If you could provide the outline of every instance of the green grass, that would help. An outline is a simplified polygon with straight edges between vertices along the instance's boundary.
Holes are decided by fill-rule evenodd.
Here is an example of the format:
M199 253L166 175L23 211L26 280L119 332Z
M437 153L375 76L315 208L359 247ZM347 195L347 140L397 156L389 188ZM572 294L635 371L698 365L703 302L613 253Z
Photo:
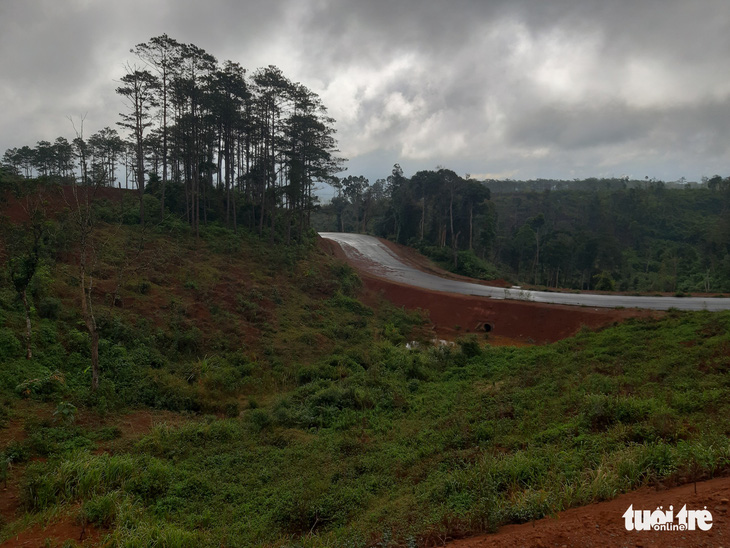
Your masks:
M386 304L370 307L358 300L359 280L352 270L307 247L284 250L213 227L197 243L191 236L152 234L140 269L123 284L121 310L97 302L102 382L96 394L89 391L89 339L74 303L73 268L60 260L49 270L46 296L62 303L42 318L34 311L34 360L24 360L22 311L6 285L0 287L0 428L15 418L14 407L21 397L59 411L52 419L26 421L25 437L0 448L0 480L20 480L22 500L30 519L71 512L78 521L105 528L113 546L406 546L494 530L503 523L526 522L574 506L610 498L644 484L701 480L730 469L730 313L668 313L662 320L634 320L597 332L584 330L569 340L533 348L483 347L472 337L454 346L409 351L404 345L422 325L421 317ZM138 441L122 440L118 428L79 426L76 415L91 412L104 416L132 407L163 408L197 416L180 427L158 426ZM99 262L99 284L113 280L113 262ZM98 442L114 440L114 454L93 454ZM0 527L0 542L22 526L20 522ZM107 239L120 245L124 236L110 232Z
M123 454L94 456L84 452L28 467L22 493L30 512L81 501L88 520L110 524L116 545L135 545L166 537L203 546L233 545L369 546L389 541L405 544L495 530L500 524L533 520L573 506L611 498L632 488L661 481L691 481L710 477L730 468L730 360L728 356L730 313L674 313L659 321L634 321L596 333L584 332L569 340L534 348L438 349L412 352L383 340L365 353L335 356L297 370L294 388L234 419L214 419L177 428L159 427Z

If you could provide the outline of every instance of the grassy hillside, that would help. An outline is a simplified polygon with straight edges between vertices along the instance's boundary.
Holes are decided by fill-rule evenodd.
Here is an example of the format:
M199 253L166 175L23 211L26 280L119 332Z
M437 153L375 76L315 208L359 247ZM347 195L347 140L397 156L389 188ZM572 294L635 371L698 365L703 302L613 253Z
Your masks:
M189 234L187 227L172 221L153 228L100 223L95 229L92 262L92 299L100 336L101 396L83 393L91 378L88 370L89 342L79 305L78 250L66 238L63 227L59 226L53 254L41 265L28 290L33 303L33 361L22 360L24 318L19 300L4 268L0 297L0 312L5 381L0 386L11 393L22 378L32 373L44 378L58 369L72 394L87 403L105 397L107 406L145 404L176 410L219 412L241 400L240 393L254 393L289 383L297 368L318 358L374 340L388 322L410 329L420 318L388 309L374 312L351 298L361 282L347 265L333 260L318 248L313 234L306 245L293 247L273 246L258 238L216 226L205 227L199 240ZM157 394L163 386L170 389L169 402ZM144 389L152 384L149 395Z
M23 311L6 279L0 293L0 425L0 479L18 487L26 517L0 523L0 542L33 523L68 519L98 527L114 546L415 546L443 538L493 530L502 523L527 521L573 506L607 498L640 485L698 480L730 470L730 313L670 313L663 320L635 321L546 346L525 348L490 347L468 338L453 346L407 349L404 342L418 337L420 318L384 304L374 310L358 301L358 276L310 244L295 248L279 247L211 226L198 241L173 222L142 234L137 226L100 225L97 234L94 299L100 334L101 387L90 392L89 341L78 310L73 247L61 244L33 288L33 360L23 358ZM136 407L174 410L182 414L176 425L160 425L139 439L125 436L117 429L77 420L83 413L111 417ZM24 436L4 435L21 423Z

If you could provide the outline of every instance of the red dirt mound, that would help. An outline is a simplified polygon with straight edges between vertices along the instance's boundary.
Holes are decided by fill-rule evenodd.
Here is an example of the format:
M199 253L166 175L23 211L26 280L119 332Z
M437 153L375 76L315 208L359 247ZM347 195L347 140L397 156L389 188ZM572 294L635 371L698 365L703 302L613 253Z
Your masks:
M719 478L697 483L696 490L692 484L661 491L647 487L620 496L613 500L571 509L533 523L505 526L494 534L460 540L445 545L451 548L467 548L566 547L708 547L730 547L730 522L728 515L730 492L730 478ZM675 517L685 504L688 510L702 510L706 508L712 515L712 528L707 531L626 531L623 515L632 504L634 510L647 510L653 512L661 506L665 512L672 505Z

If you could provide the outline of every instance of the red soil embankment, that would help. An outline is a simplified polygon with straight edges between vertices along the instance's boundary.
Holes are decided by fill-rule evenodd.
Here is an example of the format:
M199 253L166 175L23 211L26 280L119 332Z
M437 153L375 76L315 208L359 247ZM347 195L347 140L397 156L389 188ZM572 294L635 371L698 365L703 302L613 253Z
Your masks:
M730 522L728 515L730 492L730 478L724 477L696 483L696 491L693 483L661 491L648 487L624 494L612 500L568 510L532 523L504 526L497 533L450 542L445 546L452 548L580 547L584 548L623 547L730 547ZM647 510L653 512L661 506L665 512L672 506L675 517L685 504L688 510L708 510L712 516L712 528L708 531L626 531L623 515L631 504L634 510Z
M604 327L631 317L657 316L659 312L634 309L614 309L556 305L497 299L439 292L398 283L371 274L372 265L349 261L359 271L365 287L372 296L380 296L397 305L410 309L420 309L427 312L434 329L439 337L450 339L469 333L488 333L490 344L529 344L553 342L573 335L584 326L593 329ZM477 283L482 282L444 272L413 250L404 251L402 247L383 240L386 245L400 256L408 264L425 272ZM348 260L341 247L333 241L322 239L321 244L324 250L343 260ZM499 280L494 285L503 288L504 282Z
M573 335L584 326L593 329L603 327L630 317L650 316L653 312L628 309L607 309L554 305L495 299L438 292L404 285L364 274L363 279L365 287L392 302L408 309L422 309L427 311L436 332L446 339L469 333L488 333L490 339L501 340L507 339L523 343L542 343L553 342Z

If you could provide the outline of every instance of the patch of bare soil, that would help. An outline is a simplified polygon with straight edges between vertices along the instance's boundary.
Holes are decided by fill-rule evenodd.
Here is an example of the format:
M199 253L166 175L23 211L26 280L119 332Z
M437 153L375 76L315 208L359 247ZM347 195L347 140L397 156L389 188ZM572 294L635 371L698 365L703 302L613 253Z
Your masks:
M44 527L40 525L35 525L2 543L0 547L5 548L11 548L30 547L35 548L47 546L54 547L61 547L66 540L73 540L84 546L97 546L107 533L88 525L84 527L75 523L72 518L66 518L60 521L55 522Z
M505 526L496 533L452 542L444 545L450 548L483 548L494 547L505 548L528 547L688 547L730 547L730 522L728 515L730 492L730 478L725 477L697 483L696 488L691 484L660 491L647 487L620 496L613 500L568 510L532 523ZM688 510L708 510L712 516L712 528L707 531L627 531L622 516L632 504L634 510L647 510L652 512L661 507L664 512L672 506L675 517L685 504Z
M593 329L604 327L631 317L649 317L659 315L655 312L630 309L613 309L577 307L492 299L438 292L405 285L363 274L364 285L371 292L408 309L420 309L427 313L435 331L441 338L450 339L471 333L485 335L491 344L539 344L557 341L572 336L584 326Z
M119 428L120 435L118 439L123 441L136 439L149 432L154 425L161 424L178 425L192 419L171 411L157 410L147 410L143 409L130 412L126 414L101 417L93 413L83 414L77 419L77 424L90 429L106 427L114 427ZM99 448L104 449L103 442Z
M584 326L593 329L604 327L631 317L657 317L661 312L645 310L596 308L546 304L496 299L439 292L398 283L370 274L373 265L350 262L359 271L368 294L364 300L374 302L380 297L409 309L419 309L428 314L434 331L440 338L451 339L470 333L485 335L491 345L517 345L549 343L572 336ZM499 280L494 283L481 282L444 272L414 250L381 240L409 264L425 272L488 285L504 286L504 282ZM348 260L341 247L331 240L321 240L322 249L340 259Z
M87 201L109 200L113 202L122 200L124 196L132 197L136 195L135 191L131 190L108 187L93 187L62 185L43 189L41 194L46 212L52 216L57 214L65 209L72 209L77 206L77 202L83 205ZM25 199L18 200L12 194L8 193L4 197L5 204L1 212L8 217L11 222L20 223L30 220L28 210L33 208ZM36 195L29 199L34 201Z
M16 400L12 407L12 416L3 427L0 427L0 451L5 450L13 441L22 441L28 436L24 430L25 422L28 418L35 418L42 420L51 418L54 408L52 404L41 403L28 400Z

